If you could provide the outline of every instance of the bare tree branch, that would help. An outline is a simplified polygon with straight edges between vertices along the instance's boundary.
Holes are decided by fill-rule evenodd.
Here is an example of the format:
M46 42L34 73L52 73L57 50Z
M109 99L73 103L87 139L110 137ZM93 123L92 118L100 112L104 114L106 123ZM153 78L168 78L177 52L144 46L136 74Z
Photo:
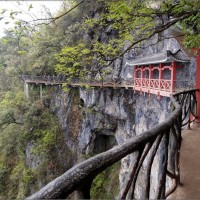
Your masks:
M61 18L69 13L83 3L85 0L82 0L81 2L77 4L73 7L67 11L60 15L56 17L44 18L40 18L36 19L26 22L27 23L31 23L39 21L50 21L50 22L46 24L49 24L56 21L57 20Z

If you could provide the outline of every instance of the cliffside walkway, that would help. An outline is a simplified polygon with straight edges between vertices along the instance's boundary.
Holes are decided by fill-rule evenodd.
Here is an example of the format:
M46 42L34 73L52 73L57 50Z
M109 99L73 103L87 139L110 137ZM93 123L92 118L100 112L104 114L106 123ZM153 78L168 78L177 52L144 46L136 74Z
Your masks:
M98 80L89 80L77 78L74 78L69 81L67 81L65 77L60 76L52 76L48 75L38 76L23 75L22 74L21 79L26 83L25 92L28 97L28 84L34 84L41 85L39 86L45 85L49 86L66 84L67 86L76 87L82 87L86 86L95 87L102 87L118 89L117 88L133 89L134 91L138 91L141 93L145 92L149 95L151 94L155 94L159 96L165 96L169 97L175 92L183 91L184 90L189 89L193 89L194 87L194 81L183 80L173 81L174 88L172 91L170 84L167 82L170 80L160 80L154 79L150 80L145 78L140 80L138 79L134 81L133 79L128 81L124 81L120 82L112 79ZM42 87L41 86L41 91L42 91Z
M180 180L183 185L182 186L178 186L176 190L169 198L170 199L200 199L200 124L195 124L192 128L191 130L187 130L183 131L182 136L183 137L180 156L180 168L181 180Z
M35 84L54 85L61 85L65 83L70 86L74 87L78 87L86 85L88 86L95 87L103 87L122 88L133 88L134 86L133 82L128 82L118 83L114 81L111 79L107 79L103 81L99 80L85 80L77 78L72 79L69 81L62 77L52 76L36 76L22 75L21 78L25 83L30 84Z

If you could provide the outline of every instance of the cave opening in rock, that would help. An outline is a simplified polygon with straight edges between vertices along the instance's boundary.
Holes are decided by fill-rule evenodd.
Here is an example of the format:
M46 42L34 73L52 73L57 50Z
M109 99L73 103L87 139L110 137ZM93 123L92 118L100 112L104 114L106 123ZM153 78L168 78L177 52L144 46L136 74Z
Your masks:
M112 148L113 146L117 145L117 142L114 135L108 135L100 134L99 136L98 134L94 140L94 147L93 151L95 154L103 152L108 150Z
M81 107L84 107L84 101L81 97L80 99L79 104Z

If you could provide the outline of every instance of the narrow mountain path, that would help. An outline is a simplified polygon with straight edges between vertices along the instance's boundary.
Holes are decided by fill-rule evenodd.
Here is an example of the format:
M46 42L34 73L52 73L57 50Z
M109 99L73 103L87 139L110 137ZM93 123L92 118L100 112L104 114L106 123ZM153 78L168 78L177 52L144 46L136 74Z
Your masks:
M178 186L178 187L175 192L171 195L170 195L169 199L200 199L200 124L195 124L192 128L191 130L184 130L182 134L183 138L180 158L181 182L184 186Z

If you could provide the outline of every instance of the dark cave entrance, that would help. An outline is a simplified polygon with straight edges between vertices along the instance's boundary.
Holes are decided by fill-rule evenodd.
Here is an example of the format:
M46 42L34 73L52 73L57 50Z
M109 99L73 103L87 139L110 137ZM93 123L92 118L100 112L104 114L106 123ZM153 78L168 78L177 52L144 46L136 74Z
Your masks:
M113 146L117 145L117 142L114 135L106 135L100 134L99 136L98 134L94 140L94 146L93 153L97 154L108 150L112 148Z

